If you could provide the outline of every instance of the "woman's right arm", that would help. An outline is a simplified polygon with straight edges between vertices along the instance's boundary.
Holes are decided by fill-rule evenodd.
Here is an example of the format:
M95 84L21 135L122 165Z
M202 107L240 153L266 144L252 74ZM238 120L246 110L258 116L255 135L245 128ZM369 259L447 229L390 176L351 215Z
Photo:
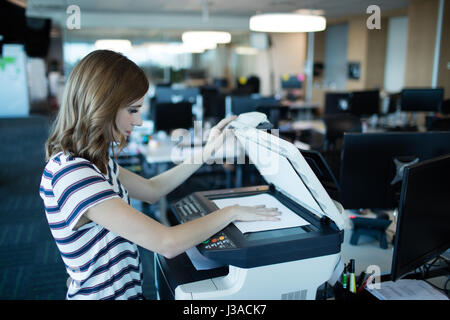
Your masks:
M250 221L263 220L276 221L279 213L276 209L265 208L264 206L246 207L236 205L224 208L213 212L205 216L186 223L170 227L164 225L149 217L135 209L119 198L114 198L98 204L93 207L89 208L85 215L91 220L118 235L146 249L163 255L168 258L172 258L205 240L224 228L232 221Z

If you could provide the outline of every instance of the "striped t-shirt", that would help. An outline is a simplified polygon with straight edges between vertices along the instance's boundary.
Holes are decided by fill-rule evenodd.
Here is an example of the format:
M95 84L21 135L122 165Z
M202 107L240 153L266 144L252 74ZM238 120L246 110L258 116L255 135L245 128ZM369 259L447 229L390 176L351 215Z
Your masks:
M103 201L118 197L129 203L128 193L118 179L119 166L110 158L106 175L102 174L100 170L88 160L59 153L52 157L46 165L42 177L40 187L40 195L44 202L46 216L52 234L55 240L68 274L71 278L66 298L71 299L142 299L142 266L137 246L129 241L109 231L92 221L74 230L78 221L89 208Z

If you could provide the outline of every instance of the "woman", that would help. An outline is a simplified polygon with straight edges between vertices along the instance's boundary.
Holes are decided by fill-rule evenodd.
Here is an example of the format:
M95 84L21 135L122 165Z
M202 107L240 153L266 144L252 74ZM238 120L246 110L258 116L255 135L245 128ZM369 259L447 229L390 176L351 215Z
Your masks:
M151 179L146 179L119 166L108 154L113 142L119 143L119 149L123 147L134 126L141 126L142 120L139 112L148 87L148 81L142 70L121 54L106 50L99 50L89 54L77 64L69 76L64 92L62 104L50 136L46 144L47 163L42 176L40 194L44 202L47 220L70 277L67 299L142 299L142 268L137 245L170 258L174 257L213 235L233 221L277 220L278 211L260 206L256 207L230 206L188 223L170 227L163 225L138 211L129 205L129 196L139 200L154 203L177 187L198 169L202 164L194 164L189 160ZM203 160L206 161L221 144L224 136L222 129L234 118L229 118L221 121L214 129L203 151Z

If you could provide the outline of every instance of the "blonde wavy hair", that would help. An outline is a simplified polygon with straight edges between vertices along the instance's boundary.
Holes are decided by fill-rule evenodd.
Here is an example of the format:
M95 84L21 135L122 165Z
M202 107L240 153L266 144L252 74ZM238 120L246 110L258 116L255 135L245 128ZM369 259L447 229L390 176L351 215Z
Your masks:
M54 123L52 131L45 145L47 162L54 155L62 151L71 155L89 160L105 174L109 158L109 150L114 141L114 133L119 134L115 119L118 111L143 97L148 90L149 82L143 71L133 62L121 54L113 51L105 50L97 50L84 57L74 68L68 78L65 88L60 109ZM120 133L119 151L126 145L126 138Z

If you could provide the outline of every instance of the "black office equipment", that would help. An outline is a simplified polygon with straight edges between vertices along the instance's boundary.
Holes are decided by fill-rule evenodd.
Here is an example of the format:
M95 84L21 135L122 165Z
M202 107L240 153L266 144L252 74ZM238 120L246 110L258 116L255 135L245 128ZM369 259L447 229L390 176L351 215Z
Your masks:
M150 110L150 116L154 123L154 131L165 131L169 132L175 129L182 128L188 129L193 127L193 123L192 104L188 102L182 102L178 103L157 103L152 106Z
M338 182L327 163L323 156L317 151L313 150L309 150L299 149L301 153L317 177L329 195L333 199L338 199L339 195L340 187Z
M426 116L425 122L426 130L429 131L450 131L450 118L448 117L442 117L434 115L430 116Z
M28 56L33 57L46 57L48 53L50 42L50 32L52 23L51 19L47 19L32 17L26 17L25 45L25 49Z
M447 99L442 102L440 112L443 114L450 114L450 99Z
M155 90L155 98L156 102L161 103L169 103L188 102L192 104L195 104L197 100L197 96L201 93L200 92L199 88L190 88L176 89L166 86L157 86Z
M400 108L400 104L401 94L399 93L393 93L389 95L389 100L388 109L386 113L388 113L388 114L397 112Z
M232 298L241 299L249 298L286 299L294 289L299 299L314 299L318 286L328 280L338 262L345 224L342 214L342 208L331 199L296 147L288 142L263 131L247 127L248 130L236 130L235 135L246 149L246 153L266 181L267 185L241 188L195 192L171 204L174 223L187 223L231 204L249 205L270 202L284 212L279 223L283 224L291 218L297 221L301 218L301 224L276 225L277 221L267 222L263 228L246 229L253 225L234 223L228 225L216 234L206 239L195 248L198 256L214 263L213 268L224 265L229 267L227 276L223 276L223 270L205 279L193 278L197 273L191 271L195 266L202 269L198 264L198 259L192 258L190 266L186 264L181 268L170 260L158 255L155 260L157 287L164 287L178 299ZM260 281L264 281L272 290L260 290Z
M327 92L325 95L325 113L326 115L333 114L346 113L350 112L349 107L349 102L350 94L345 92Z
M434 112L438 112L442 103L444 94L444 90L441 88L431 89L433 88L409 88L401 90L401 111L415 111Z
M251 112L256 111L258 107L267 106L271 106L278 105L280 101L273 97L262 97L258 95L251 95L241 96L231 96L231 114L238 115L242 113Z
M448 201L450 193L450 154L418 163L409 167L405 168L400 200L392 265L391 274L391 280L395 281L446 251L450 246L450 214ZM447 265L447 275L449 269Z
M357 91L351 92L349 96L349 100L350 112L355 115L360 116L364 116L376 114L380 113L380 95L379 90L371 90L369 91Z
M422 133L416 132L407 133L399 132L383 133L345 133L341 160L341 169L340 180L341 186L340 203L347 209L374 208L396 208L398 204L402 178L402 171L406 165L436 157L441 155L450 154L450 132L426 132Z
M200 93L203 99L203 119L212 121L215 125L219 121L225 117L225 96L221 93L217 87L211 86L205 86L200 88Z

